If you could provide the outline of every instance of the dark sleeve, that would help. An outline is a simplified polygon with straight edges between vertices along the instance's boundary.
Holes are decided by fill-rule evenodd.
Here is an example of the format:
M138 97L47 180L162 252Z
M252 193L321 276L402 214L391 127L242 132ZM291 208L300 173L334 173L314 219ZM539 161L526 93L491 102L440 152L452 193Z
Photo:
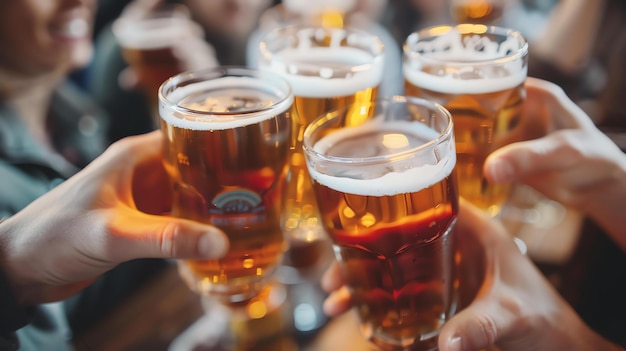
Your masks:
M15 350L20 346L14 332L32 321L33 309L29 308L25 308L19 305L12 292L4 273L0 269L0 350Z

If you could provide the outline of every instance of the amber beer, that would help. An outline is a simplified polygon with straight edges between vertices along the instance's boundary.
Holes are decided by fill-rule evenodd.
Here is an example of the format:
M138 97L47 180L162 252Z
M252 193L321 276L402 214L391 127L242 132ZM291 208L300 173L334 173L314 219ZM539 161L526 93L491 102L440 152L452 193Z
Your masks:
M509 197L510 185L490 184L483 176L483 167L486 157L493 151L509 143L528 137L519 132L521 108L525 93L523 84L526 77L527 43L519 33L502 28L479 25L462 25L455 27L436 27L417 32L408 37L404 48L405 54L404 70L405 82L405 94L430 99L444 105L454 117L457 158L457 170L460 186L460 195L495 216L499 213L502 205Z
M139 17L132 16L120 18L113 23L113 32L122 49L123 58L133 70L140 85L139 87L145 94L151 107L156 108L158 104L158 90L160 85L169 78L183 71L184 67L180 67L180 60L175 53L175 47L180 46L183 42L202 38L203 30L189 18L185 16L184 9L177 6L145 14Z
M450 12L451 16L457 23L486 24L492 24L498 21L502 17L504 10L504 0L452 0L450 4Z
M304 22L309 21L316 23L324 27L344 27L346 15L356 7L356 0L318 0L314 1L306 0L283 0L282 7L289 13L300 17L299 20Z
M186 260L180 269L193 289L204 294L214 295L230 302L247 299L260 290L280 262L286 246L281 228L282 199L290 137L290 111L293 100L288 84L274 75L240 68L219 68L221 69L181 74L167 81L161 88L160 101L161 128L167 138L164 146L165 164L172 181L173 191L172 215L218 226L228 235L230 246L228 254L220 260Z
M345 281L350 289L364 335L385 350L435 350L440 327L455 313L456 304L453 268L453 227L458 213L458 196L454 171L455 155L451 116L444 109L422 99L395 97L377 104L373 117L357 125L350 122L346 112L332 113L312 123L305 132L304 150L324 224L333 242Z
M369 33L348 28L327 28L294 25L277 28L267 34L261 41L259 68L280 74L290 83L295 97L293 112L294 119L289 159L290 173L286 191L286 199L283 223L283 229L295 248L310 248L314 246L302 244L312 242L325 236L319 217L318 209L302 151L302 138L304 130L315 118L328 111L350 105L355 106L368 106L376 97L382 77L383 57L383 45L377 37Z

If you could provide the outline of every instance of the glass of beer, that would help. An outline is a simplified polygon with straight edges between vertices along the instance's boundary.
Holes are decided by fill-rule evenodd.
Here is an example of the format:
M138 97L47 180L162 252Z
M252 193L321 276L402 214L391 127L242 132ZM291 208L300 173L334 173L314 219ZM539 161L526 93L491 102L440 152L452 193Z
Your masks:
M357 105L329 112L313 122L305 129L303 148L324 225L332 239L335 252L358 315L363 333L372 342L385 350L436 350L440 328L455 313L457 306L457 287L454 264L453 229L458 213L458 195L455 168L456 158L452 116L441 106L422 98L394 96L370 104L369 109Z
M203 39L204 32L200 26L192 21L187 7L181 4L162 4L152 9L129 9L113 23L112 30L121 47L124 59L133 70L140 90L144 93L153 111L155 127L160 125L158 114L158 88L167 79L183 71L180 61L176 55L176 47L182 47L183 43Z
M304 253L314 248L314 244L327 239L320 221L318 209L302 151L302 141L304 130L310 122L325 112L351 104L368 106L376 97L383 70L383 43L374 35L364 31L348 28L331 28L319 26L297 25L286 25L270 30L262 39L259 46L259 69L278 73L290 83L294 96L293 121L289 160L289 173L283 217L283 229L291 245L291 256L296 259L307 256L314 261L319 254Z
M168 79L159 90L161 129L165 135L164 150L165 166L171 179L173 199L172 215L217 226L227 234L231 247L224 258L212 260L185 260L179 262L179 271L191 288L203 295L216 297L222 301L231 302L245 301L254 296L265 286L280 263L286 246L280 222L291 132L291 110L293 99L288 83L278 76L271 73L236 67L220 67L216 69L183 73Z
M510 186L489 184L483 176L484 161L491 152L509 143L540 136L545 130L528 126L520 118L522 103L525 95L524 84L527 73L527 55L528 45L525 39L519 32L507 28L470 24L453 26L440 26L427 28L413 33L407 37L404 47L404 60L405 94L424 98L435 101L448 109L454 118L460 195L493 216L498 215L510 192Z

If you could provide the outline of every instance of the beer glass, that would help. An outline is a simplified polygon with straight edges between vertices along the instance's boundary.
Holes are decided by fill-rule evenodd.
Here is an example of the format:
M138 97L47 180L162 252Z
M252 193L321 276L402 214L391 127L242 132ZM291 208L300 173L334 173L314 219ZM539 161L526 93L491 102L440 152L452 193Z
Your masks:
M165 136L164 149L165 166L171 179L173 196L172 215L217 226L227 234L231 246L225 258L211 260L186 260L178 262L181 274L192 289L204 295L216 297L222 301L231 302L244 301L254 296L266 283L280 263L286 244L282 233L280 219L291 131L291 109L293 98L288 83L274 74L236 67L222 67L215 69L182 73L167 80L159 90L161 128Z
M437 102L449 110L454 119L460 195L493 216L497 216L509 195L510 186L501 184L489 184L483 176L484 161L491 152L509 143L540 136L546 131L541 126L529 126L519 119L525 94L524 83L527 73L527 42L519 32L504 28L483 25L463 24L455 26L440 26L427 28L413 33L407 37L404 47L404 60L405 94L421 97Z
M184 68L180 66L180 61L176 55L176 49L185 43L195 40L203 40L203 30L199 25L192 21L187 8L181 4L162 4L151 10L143 9L134 11L130 10L113 23L112 30L122 49L122 53L125 60L134 71L141 90L145 95L152 110L156 128L160 125L157 108L158 104L158 88L168 78L182 72Z
M290 255L296 259L304 256L307 250L315 248L311 244L323 240L326 236L320 221L317 205L302 151L302 139L304 130L309 123L323 113L350 104L361 104L366 107L376 97L383 70L383 45L377 37L367 32L349 28L333 28L302 25L287 25L270 30L262 39L259 46L259 69L278 73L290 83L294 94L293 125L289 159L290 170L286 192L286 200L283 215L283 229L293 250ZM309 253L306 256L315 259L317 255Z
M452 116L441 106L420 98L395 96L372 103L369 110L358 105L329 112L310 124L305 130L303 148L324 225L333 241L335 252L358 315L363 333L372 342L385 350L436 350L440 328L455 313L457 306L457 287L454 264L453 229L458 214L458 195L455 171L456 160Z

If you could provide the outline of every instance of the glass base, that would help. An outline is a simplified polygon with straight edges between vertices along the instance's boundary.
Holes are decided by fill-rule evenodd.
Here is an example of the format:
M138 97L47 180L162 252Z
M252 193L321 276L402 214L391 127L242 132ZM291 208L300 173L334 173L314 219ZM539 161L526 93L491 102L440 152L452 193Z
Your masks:
M207 278L202 278L197 276L192 272L184 261L178 261L178 271L180 276L190 289L202 296L210 297L222 303L227 304L240 303L248 301L258 295L273 279L276 268L270 271L267 271L265 275L257 277L250 277L237 279L233 279L229 284L216 284L212 282Z
M403 339L390 338L383 335L372 334L368 339L371 343L375 345L382 351L434 351L438 350L438 338L440 330L436 330L429 334L421 336L420 339L411 338ZM362 331L366 336L368 331Z

